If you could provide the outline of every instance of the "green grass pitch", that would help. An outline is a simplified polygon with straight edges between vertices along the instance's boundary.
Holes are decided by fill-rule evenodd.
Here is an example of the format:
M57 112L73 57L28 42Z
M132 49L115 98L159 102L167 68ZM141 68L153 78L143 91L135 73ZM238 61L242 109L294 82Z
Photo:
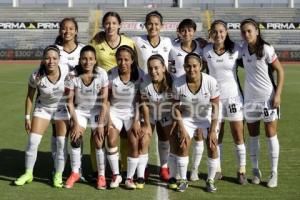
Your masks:
M300 83L299 79L300 75L300 64L293 64L285 65L286 77L284 91L282 95L281 116L279 123L280 158L279 165L279 184L277 188L273 189L266 188L264 185L255 185L249 184L245 186L241 186L235 183L236 171L236 164L233 148L233 142L227 125L224 140L224 149L222 166L224 175L224 180L215 182L218 189L217 193L211 194L205 192L205 181L202 179L196 182L190 182L189 187L186 192L180 193L169 190L153 175L143 190L128 191L123 187L112 190L99 191L95 189L93 185L89 183L77 183L72 190L62 189L55 189L51 187L50 178L52 163L50 153L50 139L51 133L50 129L45 133L39 149L39 152L34 172L35 179L32 183L21 187L16 187L11 184L24 170L24 152L27 142L27 137L24 127L24 102L27 89L27 82L29 75L36 66L31 64L0 64L0 106L1 104L0 118L0 199L5 200L10 199L19 200L24 199L28 200L51 199L70 199L74 200L81 199L120 199L124 200L133 199L168 199L172 200L183 199L246 199L300 199L300 193L299 187L300 179L300 149L298 145L300 141L299 125L300 121L299 109ZM269 174L269 164L266 141L263 129L261 130L261 144L260 165L263 175L263 181L266 181ZM88 139L89 131L85 136L85 141L83 163L84 171L85 175L90 173L90 163L88 159L89 148ZM153 137L150 155L150 164L152 172L157 172L157 155L155 145L155 137ZM204 177L207 171L206 156L206 150L199 169ZM247 155L247 164L248 178L250 178L251 166L248 153ZM69 175L70 167L68 164L65 175ZM245 136L247 141L248 135L247 130Z

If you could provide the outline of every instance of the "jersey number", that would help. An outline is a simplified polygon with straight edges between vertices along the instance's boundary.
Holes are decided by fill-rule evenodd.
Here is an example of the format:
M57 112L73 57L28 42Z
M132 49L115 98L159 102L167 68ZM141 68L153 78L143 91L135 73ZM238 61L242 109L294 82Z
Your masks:
M269 113L267 108L264 108L263 113L264 111L264 116L267 117L269 116Z
M236 105L237 104L232 104L228 106L230 113L236 113L237 112Z

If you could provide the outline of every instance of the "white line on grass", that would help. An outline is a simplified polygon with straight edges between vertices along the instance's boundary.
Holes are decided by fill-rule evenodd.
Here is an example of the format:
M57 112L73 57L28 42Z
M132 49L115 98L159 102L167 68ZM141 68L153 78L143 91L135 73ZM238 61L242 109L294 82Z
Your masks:
M159 182L159 180L157 186L157 191L156 200L169 200L168 190L166 189L167 185L167 184L163 182ZM157 162L157 166L160 166L160 162L158 148L158 137L156 132L155 143L156 141L156 154Z

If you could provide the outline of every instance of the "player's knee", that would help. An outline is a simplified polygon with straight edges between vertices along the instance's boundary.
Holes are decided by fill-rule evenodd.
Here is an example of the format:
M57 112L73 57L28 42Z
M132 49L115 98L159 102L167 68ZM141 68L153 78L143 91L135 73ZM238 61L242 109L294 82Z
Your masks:
M118 147L108 148L110 147L106 146L106 150L108 154L108 155L112 155L118 153Z

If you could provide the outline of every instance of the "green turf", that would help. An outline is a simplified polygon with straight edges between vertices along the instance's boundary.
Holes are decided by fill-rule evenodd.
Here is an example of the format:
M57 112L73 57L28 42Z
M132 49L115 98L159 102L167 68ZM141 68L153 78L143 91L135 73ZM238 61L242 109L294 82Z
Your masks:
M35 177L34 181L30 184L20 187L12 186L11 182L24 171L24 151L27 141L27 137L24 127L24 103L27 87L27 80L34 66L30 65L26 65L0 64L0 103L1 107L0 124L1 131L0 144L0 199L29 199L33 200L44 199L130 199L164 199L165 196L158 195L158 188L157 184L161 184L154 176L151 182L146 184L145 189L141 191L130 191L120 188L115 190L97 191L92 184L82 183L76 184L74 188L70 190L64 189L55 189L51 187L49 179L52 164L49 151L50 147L50 131L46 132L40 147L38 157L34 173ZM204 191L205 183L203 179L194 183L190 183L188 190L184 193L180 193L168 190L169 199L209 199L213 198L218 199L300 199L299 185L300 181L300 160L299 162L300 149L297 145L300 138L298 129L300 121L299 109L298 107L300 92L299 88L300 84L298 80L300 76L300 65L290 65L285 67L286 77L284 92L282 96L281 116L282 118L279 123L279 138L281 147L280 151L279 174L279 187L274 189L267 188L262 185L255 185L249 184L245 186L241 186L235 183L235 160L233 149L232 139L228 131L227 125L224 141L223 170L226 179L216 183L219 191L215 194L209 194ZM269 171L269 164L266 146L266 140L262 133L261 142L261 152L260 165L263 175L263 180L266 181ZM85 142L84 168L87 175L90 171L90 166L87 155L89 147L87 136ZM155 148L153 142L150 155L150 162L151 166L156 165L157 161ZM200 169L201 172L206 173L206 157L204 154ZM247 169L250 173L251 167L248 155L247 158ZM68 165L66 174L68 174L70 169ZM247 130L245 133L247 139Z

